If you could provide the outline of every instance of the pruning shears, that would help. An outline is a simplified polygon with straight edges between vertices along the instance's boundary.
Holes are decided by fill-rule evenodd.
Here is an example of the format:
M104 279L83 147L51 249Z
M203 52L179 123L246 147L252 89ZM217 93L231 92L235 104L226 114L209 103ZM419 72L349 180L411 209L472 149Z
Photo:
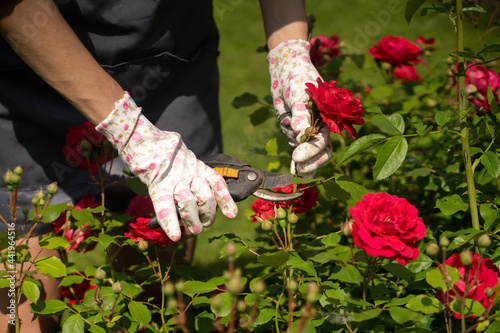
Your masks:
M252 167L248 164L234 157L224 154L215 154L201 159L204 163L212 168L224 178L228 187L230 194L234 201L242 201L251 195L269 201L289 201L300 197L304 192L288 193L282 193L266 190L269 189L284 187L293 184L293 175L289 174L284 174L260 170ZM157 219L153 218L148 225L149 228L155 228L159 227Z

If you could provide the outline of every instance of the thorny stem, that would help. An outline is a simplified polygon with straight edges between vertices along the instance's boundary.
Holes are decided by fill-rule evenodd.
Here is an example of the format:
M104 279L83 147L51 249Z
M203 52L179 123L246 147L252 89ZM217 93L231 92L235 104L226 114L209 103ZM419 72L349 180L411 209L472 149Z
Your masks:
M461 130L461 141L466 174L467 185L469 198L469 204L473 228L479 231L479 222L476 198L476 193L474 181L474 175L470 158L469 137L469 133L467 125L467 117L461 117L460 124ZM457 57L458 67L458 80L457 84L458 98L458 111L461 116L463 112L467 112L467 100L465 94L465 68L464 57L459 56ZM457 50L459 53L464 51L464 32L463 23L462 0L456 0L456 34Z

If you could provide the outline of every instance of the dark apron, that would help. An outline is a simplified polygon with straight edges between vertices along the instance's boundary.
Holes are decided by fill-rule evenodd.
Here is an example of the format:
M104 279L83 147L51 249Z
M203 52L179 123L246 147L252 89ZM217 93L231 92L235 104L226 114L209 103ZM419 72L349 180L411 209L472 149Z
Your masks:
M137 104L142 107L144 115L161 129L180 133L186 145L200 157L221 151L220 121L218 110L218 78L217 61L218 34L213 18L211 0L164 1L158 0L85 0L59 0L57 3L61 12L83 43L107 72L126 90L130 92ZM46 84L23 63L4 41L0 40L0 173L20 165L24 171L19 188L18 200L17 229L21 232L24 225L23 207L32 208L31 200L34 194L55 180L61 189L51 203L77 202L83 195L96 195L100 188L90 184L89 173L66 161L62 152L68 128L82 123L87 120L55 91ZM9 222L8 191L3 182L0 191L0 213ZM116 179L125 179L122 170L124 166L118 158L114 163L113 173ZM50 224L41 224L37 230L37 234L48 232L51 228ZM0 222L0 231L5 230L4 224Z

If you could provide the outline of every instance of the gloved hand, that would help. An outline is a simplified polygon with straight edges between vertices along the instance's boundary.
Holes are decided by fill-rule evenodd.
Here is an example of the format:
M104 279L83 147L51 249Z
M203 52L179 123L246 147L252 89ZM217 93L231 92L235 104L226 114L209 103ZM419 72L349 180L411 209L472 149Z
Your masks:
M148 188L149 194L152 200L159 223L170 239L177 242L181 237L181 232L177 212L193 234L199 234L206 227L212 225L215 219L217 204L225 216L233 219L238 213L237 207L230 195L224 180L218 173L197 159L195 155L185 146L178 133L162 131L153 125L141 112L141 108L137 107L129 94L125 92L124 96L118 101L110 115L97 126L96 130L104 134L118 151L121 158Z
M291 145L295 148L292 154L291 173L294 174L296 170L301 177L312 178L318 167L329 160L332 152L330 134L326 126L322 126L318 134L307 142L300 143L301 138L307 128L311 126L311 120L310 109L308 105L309 97L305 90L305 82L316 84L316 79L320 76L317 70L311 62L309 51L311 46L308 41L297 39L284 42L269 51L268 60L271 79L271 90L277 117L282 130Z

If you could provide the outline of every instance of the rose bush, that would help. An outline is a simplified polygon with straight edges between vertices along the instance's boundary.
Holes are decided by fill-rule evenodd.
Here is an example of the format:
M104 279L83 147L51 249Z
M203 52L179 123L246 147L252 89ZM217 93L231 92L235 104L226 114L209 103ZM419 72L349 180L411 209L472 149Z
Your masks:
M339 37L337 35L333 35L329 38L323 35L319 35L314 37L310 39L311 48L310 53L312 63L316 66L322 66L326 64L335 57L340 55Z

